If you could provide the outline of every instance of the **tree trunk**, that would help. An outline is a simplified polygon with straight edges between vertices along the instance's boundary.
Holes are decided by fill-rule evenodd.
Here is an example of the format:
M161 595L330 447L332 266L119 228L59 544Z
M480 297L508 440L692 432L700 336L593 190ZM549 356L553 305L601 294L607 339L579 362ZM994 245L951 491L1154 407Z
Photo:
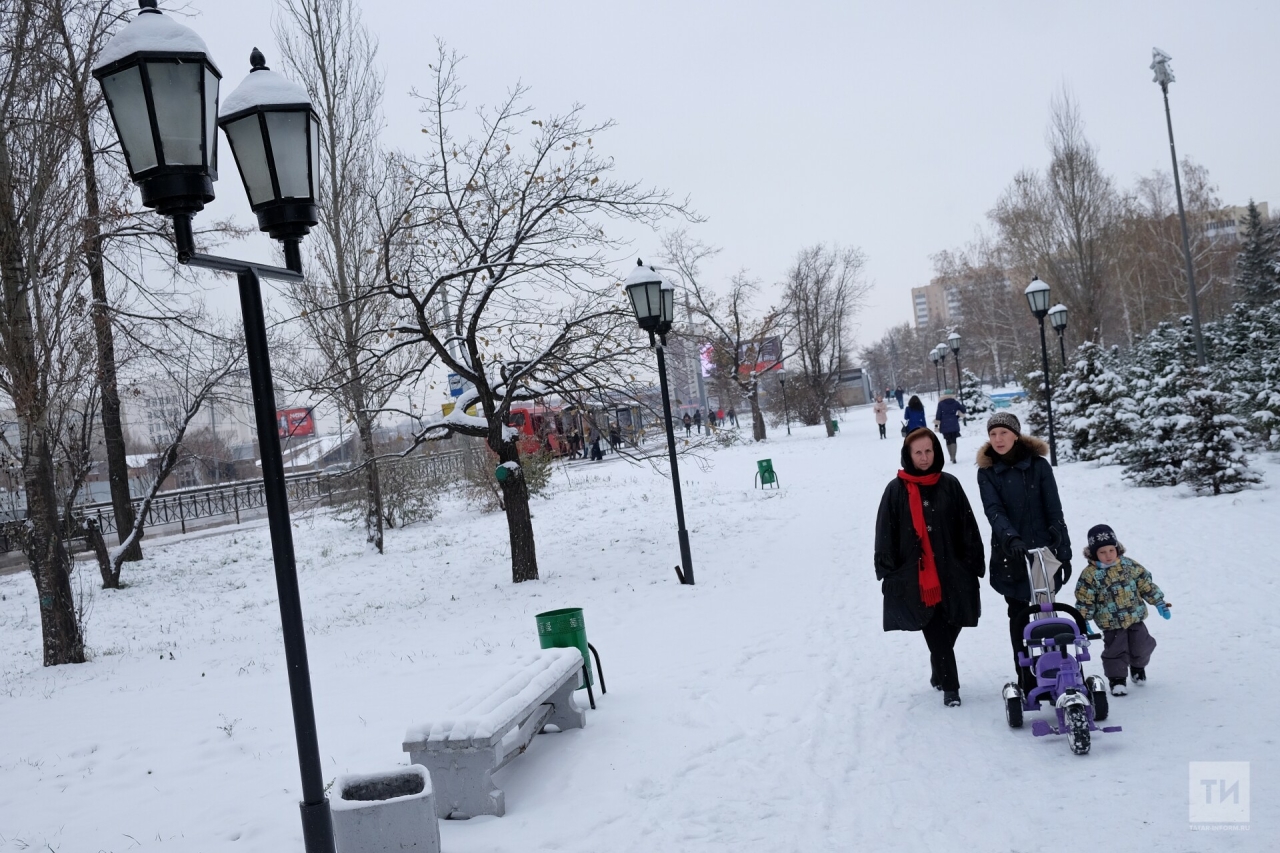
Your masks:
M101 412L111 497L118 541L122 545L133 529L134 516L129 486L126 443L124 439L115 360L114 338L105 281L104 242L101 227L101 207L89 113L89 97L85 89L85 76L76 60L75 48L65 24L60 3L55 5L59 33L62 38L75 111L76 133L84 178L86 211L83 227L85 260L89 274L93 299L92 314L97 352L97 379L101 393ZM125 561L142 560L142 549L137 541L124 554Z
M380 482L378 473L372 424L362 398L355 415L362 453L364 457L365 513L366 542L376 548L379 553L383 553L384 535ZM352 387L360 385L358 377ZM362 387L360 397L364 397Z
M833 421L831 415L831 410L829 406L823 406L821 409L821 415L826 432L827 437L834 437L835 433L833 426Z
M534 534L532 525L527 484L521 471L519 475L501 480L501 486L510 539L513 583L539 579ZM520 463L518 444L514 440L502 442L496 449L500 463L511 462Z
M750 404L752 414L753 438L756 441L763 441L767 436L766 427L764 417L759 400L759 391L757 387L748 394L748 400Z

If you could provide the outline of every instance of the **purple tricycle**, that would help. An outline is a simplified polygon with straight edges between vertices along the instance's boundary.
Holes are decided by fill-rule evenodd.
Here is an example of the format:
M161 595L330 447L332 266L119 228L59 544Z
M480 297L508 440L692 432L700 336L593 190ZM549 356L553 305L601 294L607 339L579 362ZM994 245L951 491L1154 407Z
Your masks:
M1057 726L1041 719L1032 722L1032 735L1066 734L1073 754L1084 755L1090 751L1092 731L1119 732L1120 726L1099 727L1097 723L1107 719L1108 701L1105 680L1098 676L1084 677L1081 663L1090 660L1089 639L1100 639L1101 635L1087 633L1086 621L1076 608L1053 600L1053 573L1046 563L1044 549L1037 549L1028 553L1030 579L1034 603L1029 605L1023 615L1027 622L1023 630L1024 651L1019 652L1018 663L1034 672L1037 685L1025 695L1016 682L1006 684L1003 690L1008 723L1013 729L1022 727L1024 711L1038 711L1042 702L1048 702L1056 710Z

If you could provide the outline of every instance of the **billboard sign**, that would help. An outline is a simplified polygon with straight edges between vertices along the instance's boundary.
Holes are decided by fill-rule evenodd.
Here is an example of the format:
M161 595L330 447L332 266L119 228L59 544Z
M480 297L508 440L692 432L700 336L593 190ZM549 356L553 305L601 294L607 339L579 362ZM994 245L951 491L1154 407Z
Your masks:
M739 356L740 372L747 373L752 371L759 372L765 372L781 368L782 350L782 341L780 336L770 336L758 341L743 342L739 344Z
M311 408L292 408L277 411L278 436L282 438L304 436L312 436L316 434L316 427Z

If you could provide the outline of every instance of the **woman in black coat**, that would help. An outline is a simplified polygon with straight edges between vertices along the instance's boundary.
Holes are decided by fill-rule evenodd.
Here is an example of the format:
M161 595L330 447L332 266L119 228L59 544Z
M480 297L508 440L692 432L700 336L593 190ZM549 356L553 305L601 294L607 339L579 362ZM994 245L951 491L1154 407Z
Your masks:
M1027 550L1047 546L1062 564L1055 577L1055 592L1070 579L1070 541L1052 467L1046 457L1050 449L1042 440L1021 434L1021 426L1016 415L1001 412L991 416L987 425L989 440L978 453L978 483L984 510L992 528L990 568L992 588L1006 597L1015 663L1022 643L1023 615L1032 598L1028 573ZM1026 691L1035 685L1030 672L1018 666L1021 688Z
M944 704L952 706L961 704L954 645L962 627L976 627L980 615L979 580L985 572L982 540L972 509L957 478L943 472L943 448L937 436L926 428L912 431L903 442L901 472L885 489L877 517L874 564L884 597L884 630L922 631L931 654L931 685L944 692Z

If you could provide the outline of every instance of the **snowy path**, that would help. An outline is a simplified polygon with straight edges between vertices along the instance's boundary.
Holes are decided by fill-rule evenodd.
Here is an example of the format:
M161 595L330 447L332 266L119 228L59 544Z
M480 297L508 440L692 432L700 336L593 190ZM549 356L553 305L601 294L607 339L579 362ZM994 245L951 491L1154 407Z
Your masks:
M1277 830L1276 687L1263 679L1280 649L1280 629L1273 618L1276 500L1270 488L1214 500L1122 487L1116 470L1064 465L1059 475L1069 525L1077 540L1090 524L1107 520L1176 604L1174 621L1151 624L1159 643L1148 685L1112 702L1122 734L1097 735L1091 756L1072 757L1063 741L1006 728L999 693L1009 670L1003 600L984 586L982 624L963 633L957 645L964 707L948 710L928 684L928 654L921 636L880 631L880 596L871 566L875 510L897 463L898 440L878 441L869 411L853 411L831 441L815 428L714 454L711 470L685 465L686 497L698 586L680 587L671 568L677 557L669 482L616 461L557 474L555 495L534 505L542 581L511 586L503 520L450 505L433 524L391 533L385 558L364 555L358 539L327 518L300 518L296 533L325 776L394 767L403 730L466 691L476 666L536 644L533 613L562 606L584 606L589 635L603 655L610 689L584 730L545 736L496 777L507 793L508 816L442 824L446 852L609 851L1034 850L1044 846L1028 825L1078 826L1081 843L1167 851L1270 849ZM266 533L261 528L151 548L126 591L95 594L88 632L96 660L82 667L42 670L31 580L24 574L0 580L0 850L299 850L297 771ZM1187 824L1188 760L1252 761L1252 825L1246 832L1190 832ZM764 493L750 488L756 458L772 457L784 488ZM972 461L977 437L964 439L957 473L978 508ZM1280 464L1266 464L1268 484L1280 484Z

